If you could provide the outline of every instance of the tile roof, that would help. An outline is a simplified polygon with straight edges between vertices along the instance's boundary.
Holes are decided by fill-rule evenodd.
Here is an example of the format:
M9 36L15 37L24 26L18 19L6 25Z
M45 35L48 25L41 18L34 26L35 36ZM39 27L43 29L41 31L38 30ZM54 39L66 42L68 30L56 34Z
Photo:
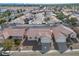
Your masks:
M16 28L18 29L14 28L16 29L10 28L5 28L3 32L5 38L8 38L10 36L23 36L25 31L25 29L20 29Z
M25 24L24 19L29 18L33 15L30 13L28 13L24 15L15 19L16 20L13 20L9 23L20 23L24 24L24 22Z
M49 28L29 28L26 33L26 35L30 36L28 37L37 36L44 36L51 37L51 34L53 33L51 33Z
M53 30L52 31L55 37L55 40L58 42L66 42L66 39L70 33L71 35L71 36L75 38L76 38L76 33L71 29L62 25L60 25L51 29ZM72 35L73 35L74 36L72 36Z
M24 34L27 35L28 37L36 37L37 36L37 37L41 37L42 35L43 37L48 37L48 38L51 38L52 33L54 34L56 42L66 42L66 39L68 37L69 34L72 34L71 36L73 37L76 38L76 33L73 30L69 28L64 26L64 25L59 25L55 27L48 27L48 26L47 27L46 26L45 27L43 26L42 28L41 26L38 27L37 25L36 27L33 27L32 26L30 27L28 26L29 28L26 31L25 30L27 26L26 25L22 25L22 26L18 25L13 27L12 26L9 26L10 27L4 28L4 30L2 31L0 33L2 33L0 34L1 35L1 34L4 35L5 39L8 38L9 36L22 36L23 37ZM24 26L23 28L22 26ZM26 27L25 26L26 26ZM19 28L18 28L19 27Z
M79 33L79 27L73 27L73 30L77 33Z

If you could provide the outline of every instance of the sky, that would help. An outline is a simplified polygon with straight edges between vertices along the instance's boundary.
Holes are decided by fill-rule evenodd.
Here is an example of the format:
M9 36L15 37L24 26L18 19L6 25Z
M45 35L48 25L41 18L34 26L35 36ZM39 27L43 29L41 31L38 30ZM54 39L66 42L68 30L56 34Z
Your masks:
M79 3L79 0L0 0L0 3L27 3L40 4L40 3L43 4L57 4L70 3Z

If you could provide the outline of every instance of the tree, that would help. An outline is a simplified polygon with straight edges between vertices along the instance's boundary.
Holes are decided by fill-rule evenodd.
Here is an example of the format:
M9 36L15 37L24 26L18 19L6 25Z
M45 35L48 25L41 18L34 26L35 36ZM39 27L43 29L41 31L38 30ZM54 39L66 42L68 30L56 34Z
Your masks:
M10 14L12 13L8 10L6 11L2 14L4 17L12 15Z
M8 50L9 50L13 47L14 43L11 39L6 39L5 41L4 39L3 46L4 48Z
M6 22L6 20L2 19L0 19L0 24L2 24Z
M78 18L73 17L69 19L69 20L71 24L72 25L76 25L77 19Z
M65 17L65 15L61 12L56 14L58 19L63 20Z

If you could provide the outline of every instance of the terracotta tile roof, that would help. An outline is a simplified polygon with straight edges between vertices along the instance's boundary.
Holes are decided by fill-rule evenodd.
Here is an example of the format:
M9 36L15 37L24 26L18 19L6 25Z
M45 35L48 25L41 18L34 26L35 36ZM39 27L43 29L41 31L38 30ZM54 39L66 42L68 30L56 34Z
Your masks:
M18 29L14 28L16 29L10 28L5 28L3 32L5 38L8 38L10 36L23 36L25 31L25 29Z
M65 25L60 25L58 26L50 28L52 29L48 28L30 28L27 30L25 34L29 37L44 36L51 37L52 33L54 34L55 38L56 41L59 42L65 42L67 37L68 37L69 34L72 34L72 37L76 38L74 37L76 37L76 33L71 29L67 27L63 26Z
M14 29L13 27L8 27L3 30L3 34L5 38L8 38L9 36L23 36L24 34L27 35L28 37L44 36L45 37L46 36L46 37L49 37L50 38L53 32L54 35L55 36L55 39L57 42L65 42L65 40L68 37L69 34L73 34L73 37L76 37L76 33L72 29L69 28L64 26L64 25L59 25L55 27L50 28L50 27L46 27L44 28L44 27L36 27L35 29L34 27L31 27L25 31L25 28L16 28L16 25ZM0 33L2 33L1 31ZM1 34L0 35L1 35Z
M73 27L73 30L78 33L79 33L79 27Z
M28 37L37 36L44 36L51 37L51 33L52 34L49 28L31 28L27 30L26 35L30 36Z
M70 33L71 34L72 34L74 38L76 37L76 33L71 29L62 25L59 25L59 26L52 28L52 31L55 37L55 40L62 42L63 40L65 41L67 41L63 39L66 39Z

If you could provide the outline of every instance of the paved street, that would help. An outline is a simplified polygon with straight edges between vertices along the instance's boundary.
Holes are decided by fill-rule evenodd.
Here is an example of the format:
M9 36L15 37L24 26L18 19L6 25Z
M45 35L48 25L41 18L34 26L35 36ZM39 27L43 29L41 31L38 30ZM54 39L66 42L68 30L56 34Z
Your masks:
M70 51L72 50L67 50L67 51L63 53L59 53L58 51L54 50L52 50L44 54L42 54L38 51L34 51L30 50L24 51L18 52L20 51L12 51L10 52L11 56L79 56L79 49L73 49L75 50Z

